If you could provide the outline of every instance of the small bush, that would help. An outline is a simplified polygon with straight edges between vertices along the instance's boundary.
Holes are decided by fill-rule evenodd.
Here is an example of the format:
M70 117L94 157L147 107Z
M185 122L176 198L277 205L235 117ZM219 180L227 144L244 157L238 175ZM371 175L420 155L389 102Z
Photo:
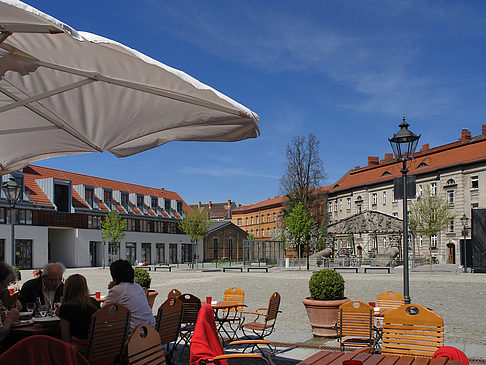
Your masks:
M150 274L144 269L140 268L134 268L134 272L135 276L134 277L134 281L139 284L139 285L148 289L150 288L151 280Z
M333 270L328 269L324 269L316 272L312 275L309 281L309 289L311 298L315 300L339 300L344 299L344 280L341 274Z

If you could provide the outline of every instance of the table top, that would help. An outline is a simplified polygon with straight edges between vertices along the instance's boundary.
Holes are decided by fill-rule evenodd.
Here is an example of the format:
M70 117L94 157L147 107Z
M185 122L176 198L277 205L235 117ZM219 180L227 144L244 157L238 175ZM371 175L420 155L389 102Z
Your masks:
M212 302L211 307L212 305L213 309L222 309L235 308L241 306L241 304L229 302L219 302L219 301L214 304Z
M362 361L364 365L397 365L401 364L412 365L461 365L462 361L450 360L445 358L433 359L392 355L373 354L367 353L334 352L326 350L320 351L300 362L298 365L342 365L344 360L357 360Z
M107 298L106 296L102 296L98 298L94 295L90 295L90 297L94 299L98 302L105 302Z

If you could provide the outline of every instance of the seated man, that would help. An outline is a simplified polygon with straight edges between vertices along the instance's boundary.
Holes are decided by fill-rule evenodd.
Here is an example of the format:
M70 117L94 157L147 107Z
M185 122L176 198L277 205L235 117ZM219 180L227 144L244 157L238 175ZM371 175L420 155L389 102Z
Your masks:
M26 303L33 302L31 303L36 303L36 298L40 298L41 304L46 305L48 298L53 303L59 302L63 294L63 274L65 269L63 265L59 263L50 263L45 265L43 269L40 277L32 279L24 283L21 289L19 297L23 310L25 310Z

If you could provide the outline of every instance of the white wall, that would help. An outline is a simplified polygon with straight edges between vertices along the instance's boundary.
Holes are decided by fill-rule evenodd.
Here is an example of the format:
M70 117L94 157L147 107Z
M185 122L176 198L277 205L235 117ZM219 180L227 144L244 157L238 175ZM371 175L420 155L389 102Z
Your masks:
M15 239L19 239L32 240L32 263L34 268L38 268L47 263L48 231L48 227L43 227L24 225L15 225ZM5 262L12 264L11 259L12 255L11 246L11 228L10 224L0 224L0 239L5 239Z
M50 254L51 258L50 262L59 262L63 263L67 267L77 267L77 255L75 241L75 229L55 229L51 228L49 230Z

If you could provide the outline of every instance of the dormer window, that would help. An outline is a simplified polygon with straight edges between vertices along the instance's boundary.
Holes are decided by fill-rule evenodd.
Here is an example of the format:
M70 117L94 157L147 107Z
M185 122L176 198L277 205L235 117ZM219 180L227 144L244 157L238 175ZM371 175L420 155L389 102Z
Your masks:
M121 192L120 199L120 203L124 209L128 212L129 204L129 194L125 192Z
M158 198L156 197L151 197L151 208L154 213L157 213L158 207Z
M86 202L89 206L91 208L93 208L94 198L94 191L93 187L87 187L86 185L85 190L85 196L84 198Z
M183 205L182 201L177 201L177 212L180 214L184 213L183 212Z
M450 187L452 186L456 186L456 183L454 179L448 179L446 183L446 186Z
M171 209L171 200L169 199L165 199L164 204L164 210L168 213L170 213Z
M54 203L57 208L57 211L62 212L66 212L66 213L70 212L71 200L71 186L70 181L54 180Z
M430 166L426 163L424 162L421 162L418 166L417 168L422 168Z
M391 175L391 172L389 171L384 171L382 175L380 176L384 177L382 176L387 176Z
M362 202L363 200L361 196L357 196L356 201L357 202Z
M144 196L139 194L137 194L137 207L143 215L144 209Z
M104 189L103 192L103 202L108 209L111 210L112 208L112 193L111 189Z

